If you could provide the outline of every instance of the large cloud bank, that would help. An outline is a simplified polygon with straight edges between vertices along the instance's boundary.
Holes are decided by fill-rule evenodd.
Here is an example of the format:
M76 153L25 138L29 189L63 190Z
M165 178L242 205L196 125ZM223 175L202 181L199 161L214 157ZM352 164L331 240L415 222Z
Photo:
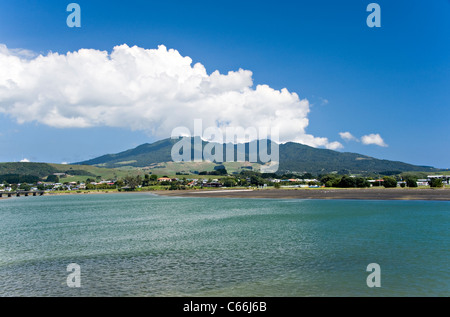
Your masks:
M191 58L181 56L179 52L161 45L156 50L124 45L116 46L111 53L92 49L83 49L65 54L51 53L45 56L34 56L27 50L12 50L0 44L0 111L16 119L19 123L36 122L58 128L82 128L103 126L128 128L134 130L143 130L154 136L162 138L169 137L173 128L183 125L193 131L194 119L203 119L203 128L211 126L226 127L273 127L279 129L281 142L291 141L334 149L342 147L339 142L330 142L327 138L314 136L306 133L310 103L287 89L276 90L266 85L253 85L252 71L241 69L222 74L217 71L209 74L201 63L193 64Z

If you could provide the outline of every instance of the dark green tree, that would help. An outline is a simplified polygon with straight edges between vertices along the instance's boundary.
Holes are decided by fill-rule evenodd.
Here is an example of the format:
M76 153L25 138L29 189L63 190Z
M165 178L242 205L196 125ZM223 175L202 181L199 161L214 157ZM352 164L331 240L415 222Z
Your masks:
M142 182L142 186L144 187L149 186L150 181L149 174L145 174L144 177L143 181Z
M234 187L236 184L235 179L231 177L225 177L227 178L223 178L222 181L223 185L227 187Z
M304 179L314 179L314 176L310 173L306 173L302 175L301 178Z
M406 186L411 187L418 187L417 182L417 178L411 177L407 177L404 179L406 183Z
M354 177L351 177L347 175L343 175L341 179L338 184L338 187L347 188L357 187L356 186L356 182Z
M435 188L439 188L443 187L443 184L442 179L436 178L432 178L429 182L430 187Z
M26 191L29 191L31 188L31 186L25 183L22 183L19 187L19 189Z
M395 178L390 176L386 176L384 177L383 178L383 186L386 188L393 188L397 187L397 182Z
M142 179L140 175L136 175L138 176L126 176L124 179L125 184L130 187L130 189L134 190L134 189L142 184Z
M264 179L261 177L256 175L252 175L251 177L250 175L250 184L257 186L260 186L264 184Z
M59 183L59 180L58 176L54 175L50 175L46 178L46 182L57 183Z
M319 178L320 182L326 186L327 187L338 187L341 177L335 174L326 174L328 175L324 175Z
M361 188L365 188L370 187L370 184L365 178L361 177L356 177L358 178L355 178L356 187Z

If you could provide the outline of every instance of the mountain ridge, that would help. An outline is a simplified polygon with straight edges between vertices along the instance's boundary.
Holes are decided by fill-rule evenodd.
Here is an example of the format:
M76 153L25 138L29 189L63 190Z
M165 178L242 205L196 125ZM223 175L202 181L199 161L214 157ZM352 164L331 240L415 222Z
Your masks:
M320 174L335 172L343 174L378 173L386 172L425 171L433 172L440 170L430 166L420 166L398 161L394 161L376 158L361 154L349 152L342 152L326 149L321 149L298 143L292 142L288 142L283 144L279 144L279 172L292 172ZM85 161L73 163L75 165L92 165L100 167L116 168L121 166L146 167L159 163L172 162L171 152L172 146L180 140L168 138L151 143L145 143L134 148L113 154L107 154ZM245 158L248 162L248 150L252 142L244 144L245 148ZM194 158L194 138L191 138L191 157ZM234 147L235 159L237 154L238 147L235 143ZM226 144L222 144L224 156L226 155ZM202 150L208 142L202 141ZM260 141L253 141L259 147Z

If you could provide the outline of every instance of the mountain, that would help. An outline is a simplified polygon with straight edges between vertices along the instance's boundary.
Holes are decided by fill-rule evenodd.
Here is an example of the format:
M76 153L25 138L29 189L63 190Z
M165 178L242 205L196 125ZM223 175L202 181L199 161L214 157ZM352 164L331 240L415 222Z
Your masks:
M0 163L0 175L8 175L12 174L23 175L30 175L34 176L41 177L47 176L60 171L52 165L45 163L20 162L19 162L12 162L8 163Z
M126 151L115 154L109 154L85 161L84 162L74 163L74 165L93 165L101 167L106 167L115 168L123 166L144 167L151 165L152 163L156 163L172 161L171 154L171 148L178 140L165 139L151 144L147 143Z
M432 172L438 170L428 166L419 166L396 161L383 160L355 153L341 152L325 149L320 149L297 143L289 142L284 144L279 144L279 155L280 161L279 172L290 172L320 174L335 172L343 174L379 173L383 174L394 173L398 173L406 171L417 171ZM168 139L164 139L151 144L144 144L129 150L115 154L109 154L85 161L73 164L86 165L94 165L100 167L116 168L125 166L140 167L148 167L157 163L172 162L171 151L173 146L178 140ZM248 160L248 150L251 144L247 143L245 145L246 160ZM223 144L224 158L226 154L226 146ZM234 144L235 154L235 159L238 146ZM191 138L191 144L194 145L194 138ZM208 143L203 141L202 148ZM254 141L258 147L260 142Z
M112 169L86 165L72 165L48 163L22 162L6 162L4 163L0 163L0 183L11 176L33 176L42 180L55 173L61 173L67 175L62 177L66 181L84 181L88 178L94 178L99 177L102 179L114 179L124 177L130 174L134 175L141 174L143 172L138 170L116 169Z
M394 174L398 172L413 171L426 171L430 172L438 170L429 166L419 166L397 161L383 160L355 153L334 151L332 150L315 148L301 144L289 142L285 144L280 145L280 170L285 171L303 171L315 174L320 174L333 172L337 172L341 174L354 174L367 173Z

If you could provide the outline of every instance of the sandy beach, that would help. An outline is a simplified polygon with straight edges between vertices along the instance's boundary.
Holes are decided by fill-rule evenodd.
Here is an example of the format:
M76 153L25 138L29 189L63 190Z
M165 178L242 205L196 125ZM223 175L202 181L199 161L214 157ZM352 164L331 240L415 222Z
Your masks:
M241 189L214 189L192 190L158 190L127 192L95 190L78 192L57 192L59 191L45 193L45 196L82 195L109 194L146 194L150 193L162 196L181 197L199 197L222 198L237 198L260 199L339 199L362 200L425 200L450 201L450 188L433 189L429 188L412 189L406 188L391 188L341 189L335 188L329 189L325 188L315 189ZM3 196L0 200L9 198Z
M204 197L227 198L254 198L277 199L345 199L368 200L429 200L450 201L450 189L418 189L396 188L391 189L381 188L359 189L330 189L323 188L319 189L265 189L260 190L256 189L240 190L227 189L219 190L207 190L165 191L156 191L153 193L164 196L189 197Z

